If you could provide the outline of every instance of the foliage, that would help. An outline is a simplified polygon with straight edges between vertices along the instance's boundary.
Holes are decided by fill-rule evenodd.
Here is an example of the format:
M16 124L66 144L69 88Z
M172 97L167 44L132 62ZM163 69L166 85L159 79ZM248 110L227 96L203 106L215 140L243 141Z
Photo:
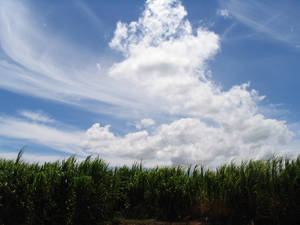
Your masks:
M79 164L73 156L61 162L38 164L29 164L21 160L22 152L20 152L16 161L0 159L0 225L31 224L35 225L58 224L80 225L89 224L103 224L107 221L111 221L123 219L145 219L149 218L172 221L190 219L208 220L210 224L261 224L300 224L300 157L294 160L279 158L274 158L264 161L256 161L242 162L239 166L233 163L211 170L200 167L183 167L179 166L148 169L137 163L130 167L111 168L101 159L88 157Z

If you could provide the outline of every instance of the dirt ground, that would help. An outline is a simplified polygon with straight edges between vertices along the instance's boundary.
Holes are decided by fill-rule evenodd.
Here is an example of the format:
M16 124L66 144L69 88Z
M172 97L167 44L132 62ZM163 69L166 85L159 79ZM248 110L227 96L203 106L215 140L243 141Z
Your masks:
M122 222L118 223L118 225L204 225L204 223L199 222L195 221L183 222L156 222L144 221L140 221L138 222ZM106 224L109 225L117 225L117 224L111 223Z

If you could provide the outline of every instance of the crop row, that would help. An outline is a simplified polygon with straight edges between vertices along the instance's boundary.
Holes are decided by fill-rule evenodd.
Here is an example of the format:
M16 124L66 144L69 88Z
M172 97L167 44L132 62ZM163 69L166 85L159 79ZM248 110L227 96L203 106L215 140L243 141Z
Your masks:
M118 219L142 219L149 218L170 221L195 219L204 220L211 224L300 224L300 157L294 160L275 158L264 160L243 162L238 165L234 163L225 165L213 170L206 169L202 166L185 167L177 166L171 167L143 168L142 164L137 163L130 167L125 166L113 168L108 166L102 159L88 157L79 164L73 156L61 162L38 164L31 164L21 161L21 151L16 161L0 159L0 225L28 224L33 225L59 225L66 224L73 225L100 224Z

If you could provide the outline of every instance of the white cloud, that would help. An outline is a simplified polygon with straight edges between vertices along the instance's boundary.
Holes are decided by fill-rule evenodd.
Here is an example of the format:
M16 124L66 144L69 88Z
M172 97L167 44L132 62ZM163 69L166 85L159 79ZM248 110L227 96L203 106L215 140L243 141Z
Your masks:
M241 160L243 159L269 157L277 151L281 150L282 145L286 144L291 138L291 133L287 131L287 127L283 122L279 122L275 120L266 119L258 115L238 126L232 127L218 127L210 126L198 119L194 118L186 118L175 121L170 124L162 124L151 135L146 130L128 134L123 137L117 137L109 130L109 126L102 127L98 124L93 125L86 133L86 140L83 144L87 151L99 154L104 157L109 155L116 157L134 159L138 160L143 159L145 163L182 164L203 163L211 165L216 165L222 162L227 162L233 159Z
M221 9L217 11L217 14L224 17L225 18L229 17L230 15L230 13L228 9Z
M141 158L158 162L171 163L194 163L202 161L208 164L216 164L233 159L260 158L271 155L285 146L291 139L293 135L283 121L265 118L259 111L258 103L265 98L253 90L248 90L249 84L233 86L230 90L224 91L205 75L206 71L206 61L214 56L219 48L219 39L216 34L200 27L194 33L188 20L185 19L186 12L178 0L148 0L143 14L138 20L127 24L118 22L114 37L110 43L111 47L122 52L125 59L118 63L114 64L110 71L112 77L122 80L130 80L143 87L150 95L159 97L162 103L161 107L165 112L185 118L175 120L169 124L160 124L152 134L145 130L128 134L123 137L117 137L110 131L108 126L102 127L97 123L87 131L84 145L88 151L100 153L104 155L112 155L116 157Z
M110 44L110 46L124 53L125 58L122 62L114 64L110 71L110 75L121 80L130 80L140 85L147 91L149 95L156 96L161 99L161 104L160 108L169 113L174 114L185 114L191 116L199 116L205 118L216 120L220 122L226 121L230 118L243 117L248 117L256 113L256 103L263 99L255 90L248 91L248 84L233 87L228 92L224 91L206 76L206 61L212 57L219 50L219 37L214 33L209 31L204 28L198 28L195 34L193 31L189 21L184 18L187 13L178 1L147 1L146 10L136 23L136 21L126 24L119 22L113 39ZM172 22L168 19L175 17ZM159 13L161 9L165 13Z
M259 37L264 38L270 38L287 44L293 47L297 48L300 42L299 33L298 13L299 9L295 4L289 4L288 1L276 2L272 2L272 4L268 4L267 2L258 0L248 1L231 0L227 1L221 1L221 6L225 8L229 11L231 16L241 23L247 26L257 33L260 34Z
M119 22L114 37L110 43L110 46L122 52L126 58L122 62L114 64L110 71L110 75L115 78L122 80L130 80L140 85L152 96L160 96L162 104L161 108L172 113L191 112L195 105L200 106L193 110L198 111L204 99L210 100L214 90L209 86L214 86L209 82L203 82L198 79L207 80L204 71L206 70L205 61L213 56L219 48L219 38L215 33L208 31L204 28L198 28L195 35L188 20L184 19L186 12L179 1L147 1L146 7L145 11L138 21L125 24Z
M75 154L84 154L80 147L82 140L84 132L79 130L73 130L51 126L44 124L38 123L42 121L29 121L12 117L0 117L0 136L9 138L29 140L30 141L47 146L51 148L70 153Z
M155 121L153 119L149 118L144 118L146 119L142 119L140 122L136 123L136 128L139 129L150 127L154 125L155 125Z
M96 65L99 71L103 70L102 69L101 65L102 64L98 63Z
M100 19L90 7L83 1L76 1L75 3L78 8L83 12L84 12L87 17L98 29L102 29L104 28L104 24L103 23Z
M122 117L135 117L136 115L132 113L127 115L128 109L141 112L150 108L155 105L155 101L146 96L138 87L130 82L124 81L120 82L106 75L106 70L103 65L107 65L107 62L101 62L102 67L99 71L99 55L93 52L88 52L79 46L75 46L65 41L60 37L46 31L37 21L34 11L29 11L24 2L16 1L0 1L0 45L5 57L0 58L0 72L5 78L0 80L0 87L8 90L62 102L82 107L86 110L100 112Z
M52 123L57 122L53 119L52 119L45 114L46 113L40 112L36 112L24 110L23 110L19 112L20 115L24 117L33 121L47 123Z

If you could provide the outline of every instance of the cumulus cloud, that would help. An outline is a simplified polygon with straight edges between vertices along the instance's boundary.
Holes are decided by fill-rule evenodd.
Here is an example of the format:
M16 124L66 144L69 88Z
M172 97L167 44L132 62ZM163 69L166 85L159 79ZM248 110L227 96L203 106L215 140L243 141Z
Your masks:
M236 117L232 114L242 114L255 111L256 104L262 97L258 96L257 92L247 90L248 85L234 86L230 91L225 92L206 76L206 61L214 56L220 47L219 38L215 33L209 31L202 27L198 28L194 32L189 22L185 17L187 13L179 1L172 0L166 0L162 1L147 1L145 10L139 20L126 24L119 22L116 29L114 37L110 43L111 47L120 51L124 54L125 58L122 62L114 64L110 71L110 75L120 79L131 80L143 87L150 95L159 96L162 102L162 108L169 113L176 114L182 113L195 116L198 116L221 120L225 117L231 116Z
M185 17L187 13L179 0L148 0L143 13L139 19L128 24L118 22L114 37L110 43L111 47L121 52L124 56L124 60L114 64L110 70L109 75L120 80L130 80L143 87L149 95L159 97L162 103L161 108L170 115L177 117L173 122L160 124L151 134L146 130L130 133L122 137L117 136L110 131L110 127L94 124L86 133L86 138L83 144L87 151L119 157L142 159L170 164L175 163L195 163L216 164L233 159L261 158L269 156L278 151L290 141L293 135L284 122L273 119L269 119L259 112L258 103L264 99L256 90L249 90L249 84L236 85L226 92L207 76L206 62L216 54L220 47L218 35L202 27L193 30L191 24ZM142 128L141 124L138 128Z
M206 79L204 73L205 69L205 61L213 56L219 48L219 38L215 33L207 31L205 28L197 28L195 36L189 21L184 18L188 14L179 1L147 1L145 11L138 21L134 21L129 24L118 22L114 37L110 43L111 47L122 52L126 58L122 62L114 64L110 70L110 76L123 80L130 80L142 86L151 96L159 96L164 102L164 109L174 113L178 113L185 110L189 110L194 106L194 102L204 93L203 89L199 89L197 85L202 84L198 79ZM206 99L210 96L202 96ZM199 93L194 94L195 90Z
M170 124L161 124L151 135L146 130L128 134L123 137L117 137L109 130L109 126L102 127L99 123L94 125L86 132L86 141L82 144L88 152L96 152L105 157L111 155L134 159L144 159L146 163L154 164L154 162L168 164L183 164L202 163L210 165L217 165L222 162L227 162L233 159L239 160L244 159L270 157L274 151L279 150L281 146L285 144L290 140L291 136L284 123L269 119L265 119L261 115L257 115L236 129L230 129L227 127L218 127L210 126L196 118L188 118L176 120Z
M149 118L144 118L146 119L142 119L140 122L136 123L136 128L139 129L150 127L154 125L155 125L155 121L154 120Z

